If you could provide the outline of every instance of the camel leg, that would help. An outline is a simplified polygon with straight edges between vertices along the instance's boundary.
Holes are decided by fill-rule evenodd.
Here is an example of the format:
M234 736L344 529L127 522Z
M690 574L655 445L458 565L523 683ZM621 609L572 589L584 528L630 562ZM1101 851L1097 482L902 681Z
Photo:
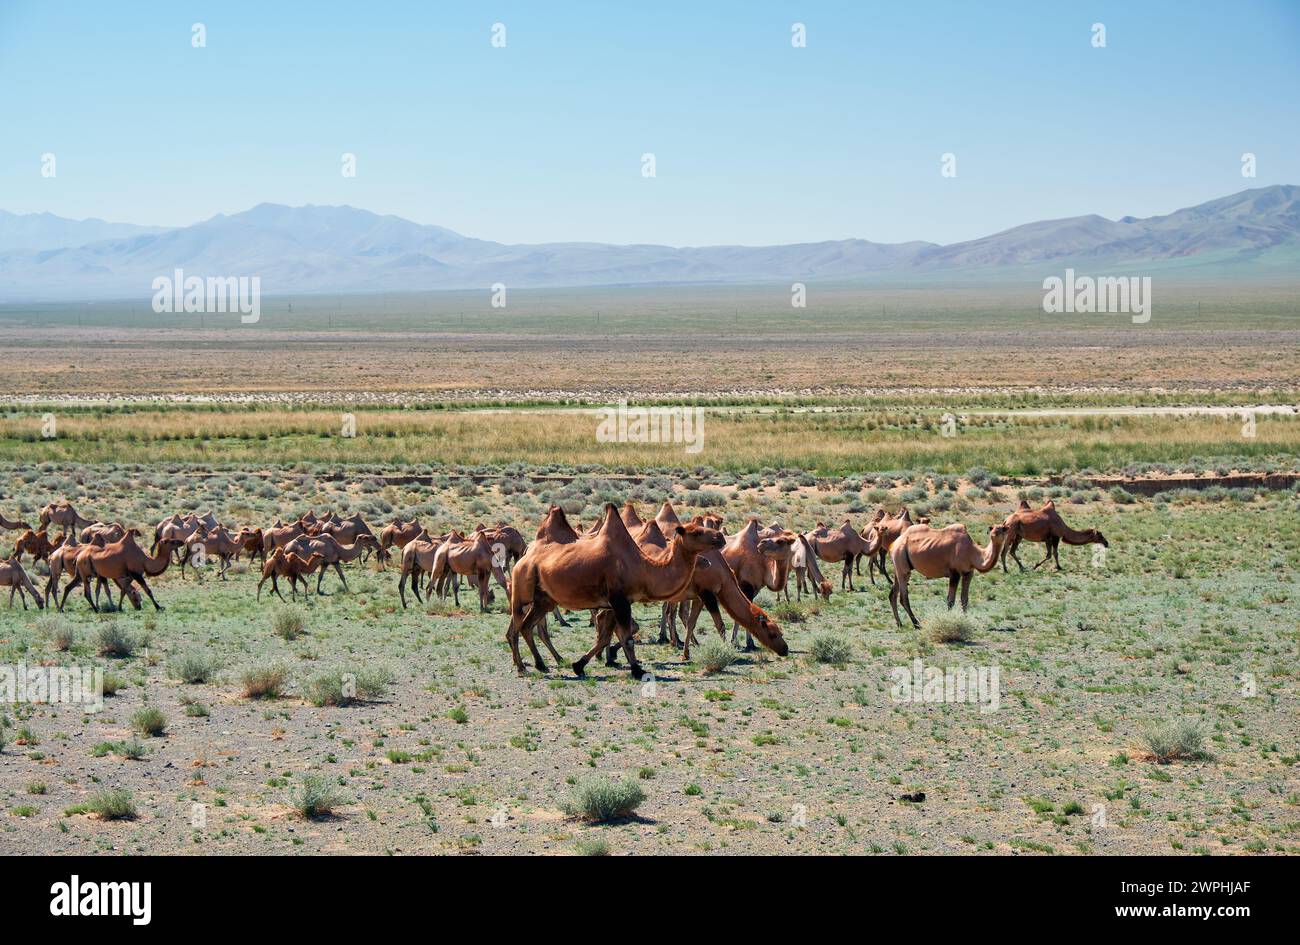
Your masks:
M572 626L563 616L562 612L557 608L554 613L557 623L562 627L568 628Z
M399 591L399 595L403 609L407 609L407 605L405 593L405 587L407 579L407 574L404 570L399 577L399 583L398 587Z
M165 608L158 604L142 572L137 574L129 574L128 577L140 585L144 590L155 607L156 611L163 611Z
M597 620L597 634L594 647L571 665L577 676L582 677L585 673L585 667L595 656L606 648L613 631L613 621Z
M333 562L333 566L340 579L345 593L350 593L350 590L347 584L344 573L341 568L341 563L336 561L337 562Z
M632 616L631 603L626 597L620 594L611 595L610 601L613 613L615 628L627 657L632 678L636 680L642 679L645 674L643 669L636 659L633 642L635 623Z
M83 580L81 584L83 591L83 595L94 612L100 612L96 602L91 597L91 580Z
M846 556L844 567L844 572L842 582L847 579L848 589L851 592L855 590L853 586L853 564L854 556L850 554Z
M67 598L72 591L80 582L80 578L74 575L73 578L65 588L63 594L62 599L59 605L59 610L62 611L66 603Z
M914 626L919 628L919 623L911 610L907 592L907 588L910 572L902 571L896 571L895 578L890 590L890 603L897 626L901 629L902 625L898 610L900 599Z
M968 608L969 594L969 589L973 572L967 572L961 576L961 603L962 611L966 612Z
M1059 555L1060 539L1053 535L1049 542L1049 547L1055 563L1056 570L1062 570L1059 559Z
M545 616L543 616L537 624L537 631L543 642L558 664L561 665L565 662L554 646L550 638ZM545 672L545 664L541 663L543 670Z
M1042 560L1033 565L1033 570L1037 570L1041 566L1051 560L1052 555L1051 550L1050 537L1046 542L1046 552Z
M949 584L947 596L947 609L950 610L954 607L959 581L962 575L955 571L949 571Z

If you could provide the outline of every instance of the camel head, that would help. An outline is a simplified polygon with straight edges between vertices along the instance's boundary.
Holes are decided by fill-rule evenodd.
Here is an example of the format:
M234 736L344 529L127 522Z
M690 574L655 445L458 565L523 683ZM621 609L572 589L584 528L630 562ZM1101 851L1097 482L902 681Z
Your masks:
M379 541L374 535L368 532L363 532L358 534L355 540L356 544L372 550L379 550Z
M1001 523L995 523L990 528L990 541L995 547L1000 549L1011 536L1011 528L1005 524Z
M157 547L157 553L158 557L170 556L174 551L184 546L186 542L182 539L174 538L164 538L159 540ZM97 539L102 536L96 536ZM102 543L97 541L96 543Z
M788 561L793 554L793 548L796 538L792 533L787 532L778 535L760 539L757 544L758 551L764 556L780 561Z
M713 550L720 550L726 545L726 541L721 532L716 529L694 524L678 525L675 531L675 536L682 544L686 551L697 554Z
M776 621L760 608L751 602L748 607L755 626L749 631L764 646L778 655L783 657L788 655L788 646Z

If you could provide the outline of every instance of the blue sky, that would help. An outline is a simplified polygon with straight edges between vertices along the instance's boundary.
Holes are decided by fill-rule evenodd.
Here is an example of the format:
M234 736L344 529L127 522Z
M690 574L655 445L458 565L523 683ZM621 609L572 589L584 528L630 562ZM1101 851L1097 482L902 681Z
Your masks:
M0 209L178 226L263 202L348 204L507 242L556 241L764 244L858 237L884 242L967 239L1035 219L1090 213L1150 216L1251 187L1300 181L1300 2L748 3L464 3L27 2L7 0L0 16ZM1248 150L1258 157L1258 178L1243 180L1239 158ZM806 23L807 49L790 46L793 22ZM191 47L191 24L207 26L207 48ZM41 154L56 154L57 177L40 176ZM339 173L344 151L357 155L356 178ZM941 177L940 157L956 154L957 177ZM1107 48L1091 46L1093 22L1105 23ZM656 178L640 174L644 152L656 154ZM506 48L489 43L495 22L506 24Z

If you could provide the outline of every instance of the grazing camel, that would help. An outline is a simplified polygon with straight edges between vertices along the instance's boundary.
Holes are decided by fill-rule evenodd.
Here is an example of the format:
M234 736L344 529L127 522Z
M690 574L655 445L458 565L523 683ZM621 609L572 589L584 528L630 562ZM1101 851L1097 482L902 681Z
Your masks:
M828 563L843 563L843 571L841 581L841 589L854 590L852 579L856 557L868 553L869 543L846 519L838 529L827 529L823 532L813 531L804 535L817 557Z
M681 594L690 583L701 552L720 549L726 542L720 532L693 524L678 527L665 550L659 554L647 555L636 544L613 505L607 503L601 525L592 536L568 543L536 542L513 569L510 597L510 622L507 634L517 672L526 670L519 656L518 636L523 634L539 671L547 670L532 638L532 627L557 606L572 610L611 610L610 618L597 621L597 636L594 647L571 666L579 677L592 657L603 651L614 633L625 651L633 679L641 679L645 673L635 656L632 640L633 626L631 603L667 601ZM545 637L552 654L560 658Z
M446 536L435 538L428 535L427 530L422 530L420 535L408 542L401 548L400 563L401 570L398 587L403 609L407 607L405 588L408 577L417 601L423 602L420 592L421 575L431 575L434 567L437 550L446 539ZM433 581L430 577L430 589Z
M263 565L262 576L257 587L257 598L260 602L260 594L263 586L268 579L272 582L273 592L284 602L283 596L278 587L278 577L288 577L291 585L291 598L296 601L296 585L301 580L305 596L310 597L310 589L304 577L323 565L325 561L324 556L318 552L314 552L305 559L292 552L287 552L282 548L276 548Z
M10 587L8 607L12 608L14 593L18 593L24 610L28 609L26 598L26 593L30 593L39 610L45 608L45 600L36 588L20 562L15 558L0 560L0 587Z
M1059 559L1059 546L1062 541L1071 545L1083 545L1096 543L1108 548L1108 542L1098 529L1078 531L1065 524L1055 507L1054 502L1049 499L1040 510L1032 510L1023 499L1017 511L1008 516L1004 523L1010 530L1010 537L1001 554L1002 570L1007 571L1006 558L1009 554L1023 571L1027 570L1015 553L1021 541L1045 543L1047 548L1044 558L1032 567L1036 569L1049 560L1054 560L1056 569L1061 570Z
M94 523L94 520L85 518L79 515L70 503L63 501L58 503L50 503L43 507L39 516L40 530L47 530L51 523L59 525L67 532L73 533Z
M436 583L436 588L441 597L445 598L449 582L457 606L459 606L459 576L465 576L469 584L479 591L480 611L486 612L492 599L490 579L494 577L509 595L508 579L495 559L492 544L483 531L477 531L467 538L455 532L437 549L430 581Z
M788 654L788 647L776 622L745 595L720 550L710 550L699 555L690 585L676 598L665 602L661 618L660 643L666 642L664 623L669 627L672 645L683 647L683 661L690 661L690 645L695 642L694 629L700 613L707 608L721 637L725 637L725 630L719 607L720 603L734 620L768 648L782 656ZM633 536L644 552L664 548L667 544L656 518L645 523ZM676 624L679 608L686 630L683 644L678 638Z
M342 583L344 591L350 593L341 564L350 562L362 556L366 549L374 550L378 549L378 542L372 534L363 533L352 544L344 544L327 534L314 536L300 535L282 546L284 551L296 554L299 558L307 559L314 554L320 554L324 562L319 571L316 593L323 596L322 583L328 567L332 566Z
M752 601L761 589L766 588L776 593L782 590L788 580L791 559L798 536L788 531L769 537L762 536L756 519L751 518L744 529L728 539L722 553L725 560L735 574L738 583L745 596ZM747 630L745 650L755 650L751 633ZM738 621L733 624L732 643L736 642L738 631Z
M896 576L890 592L890 602L898 627L902 626L898 611L900 599L914 626L919 628L920 624L911 608L908 590L910 574L914 571L930 579L948 577L947 608L952 609L960 581L962 610L967 611L970 581L974 572L986 573L995 567L1010 530L1006 525L996 524L991 527L989 543L982 549L976 546L963 524L954 524L940 529L924 524L910 526L894 544L889 552Z
M138 529L128 529L119 522L108 523L96 522L81 531L78 537L81 544L88 544L96 537L101 537L107 543L119 540L129 531L133 531L137 538L142 537Z
M890 549L899 536L913 524L910 512L906 507L902 507L897 515L891 518L882 514L866 528L866 537L868 541L868 571L871 584L875 584L875 573L877 569L892 587L893 581L886 568L886 563Z
M13 521L6 519L2 513L0 513L0 530L31 531L30 525L24 521L14 520Z
M38 532L28 529L18 540L15 545L11 556L20 561L24 552L30 553L35 561L48 560L51 553L56 549L63 546L65 541L65 536L60 532L52 541L44 529Z
M75 558L76 577L65 588L60 609L66 604L66 598L73 588L81 583L85 598L95 612L99 609L91 597L90 580L97 577L96 597L100 587L110 580L117 582L124 594L131 581L139 584L159 612L164 609L156 600L145 578L162 575L171 562L176 545L170 539L161 541L154 556L147 555L135 542L135 531L131 530L122 539L101 546L93 544L83 546Z

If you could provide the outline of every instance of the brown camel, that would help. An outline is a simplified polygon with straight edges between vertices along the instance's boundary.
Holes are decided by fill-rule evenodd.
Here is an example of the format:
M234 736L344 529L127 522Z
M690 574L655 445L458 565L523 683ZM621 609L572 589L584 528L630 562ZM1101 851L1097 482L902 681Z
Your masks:
M379 541L381 550L387 552L394 547L401 549L409 542L419 536L424 529L420 524L418 520L413 518L408 523L396 518L388 525L381 529ZM384 563L385 557L381 555L381 568Z
M101 537L105 543L113 542L121 539L129 531L133 531L137 538L142 536L138 529L128 529L119 522L108 523L96 522L81 531L79 535L79 543L84 544L90 543L96 537Z
M220 580L227 580L226 574L235 557L243 551L250 539L254 537L254 530L244 527L236 534L232 534L223 526L218 526L205 534L201 531L193 537L186 546L186 551L180 563L180 570L183 578L185 566L198 554L201 560L214 557L219 559L220 565L218 576ZM197 568L195 576L200 576Z
M409 541L401 548L400 561L401 572L398 587L403 609L407 607L405 588L408 577L417 601L423 602L420 592L420 588L422 576L430 575L433 570L437 551L448 536L433 537L428 535L427 530L422 530L419 536Z
M376 543L373 548L367 545L363 561L367 559L371 550L379 551L378 540L359 512L343 519L331 512L329 519L322 523L320 533L329 535L344 544L352 544L362 535L367 535L375 539Z
M296 588L298 581L302 582L305 595L310 599L310 589L304 577L323 565L325 560L324 556L318 552L314 552L305 559L292 552L287 552L282 548L276 548L263 564L262 577L257 587L257 600L260 600L260 594L263 586L268 579L272 581L273 591L284 602L283 596L278 587L278 577L288 577L291 585L291 598L296 601Z
M913 571L931 579L947 577L949 581L947 608L952 609L960 581L962 610L967 611L970 581L974 572L987 573L997 565L1000 552L1010 532L1006 525L996 524L991 527L989 543L982 549L976 546L963 524L953 524L941 529L922 524L910 526L894 544L890 551L895 577L890 593L890 602L897 625L902 628L897 607L900 599L914 626L919 628L920 624L911 608L908 590L909 578Z
M14 520L13 521L6 519L2 513L0 513L0 530L31 531L30 525L24 521Z
M174 545L169 539L159 542L157 554L149 557L136 543L134 529L121 539L101 546L85 545L75 558L76 576L64 591L63 600L64 605L68 594L78 583L83 586L83 594L94 611L100 609L91 597L90 584L92 578L97 578L96 597L100 587L110 580L117 582L123 590L133 582L139 584L159 612L164 609L156 600L145 578L161 575L171 562Z
M679 526L663 552L647 556L636 544L613 505L607 503L600 527L593 536L569 543L537 542L514 567L510 592L511 618L507 635L517 671L525 671L519 656L518 637L523 633L538 669L546 670L532 637L532 627L557 606L572 610L612 610L611 618L597 621L596 645L573 665L574 672L581 677L589 660L604 649L614 633L626 652L632 677L639 680L644 674L633 649L632 603L670 600L681 595L690 584L700 552L719 549L726 543L720 532L695 525ZM547 641L553 655L560 658Z
M478 591L481 611L486 613L493 598L489 580L493 578L509 593L508 579L495 559L492 543L484 532L477 531L467 538L454 531L436 551L433 570L429 581L436 582L437 593L445 599L449 584L457 606L459 606L459 576L464 576L470 585Z
M1108 542L1099 530L1093 529L1078 531L1067 525L1057 512L1053 501L1048 499L1040 510L1033 510L1023 500L1018 510L1007 517L1003 524L1010 528L1010 537L1001 554L1002 569L1007 572L1006 557L1010 554L1022 571L1027 570L1015 553L1021 541L1045 543L1047 548L1044 558L1032 567L1036 569L1049 560L1054 560L1056 569L1061 570L1059 559L1059 546L1062 541L1071 545L1083 545L1096 543L1108 548Z
M844 563L840 587L853 591L853 565L857 556L868 553L869 543L846 519L838 529L828 529L823 533L812 531L804 536L818 558L828 563Z
M285 525L278 522L263 531L263 548L264 554L269 554L273 551L286 545L298 537L308 534L307 528L302 522L296 521Z
M15 590L18 594L24 610L28 609L26 598L26 593L30 593L39 610L45 608L45 600L36 588L20 562L15 558L0 560L0 588L8 586L10 589L8 605L11 609Z
M757 520L751 518L745 528L727 540L722 555L736 577L737 582L746 598L753 601L759 591L765 587L775 593L783 589L788 579L793 548L799 537L789 530L770 537L762 537ZM755 649L751 633L747 630L746 651ZM736 643L739 621L733 624L732 643Z
M332 566L342 583L344 591L350 593L341 565L356 560L368 549L373 550L378 549L378 542L372 534L364 533L352 544L344 544L327 534L314 536L300 535L283 546L285 551L296 554L299 558L307 559L314 554L322 555L324 562L319 571L316 591L317 595L323 595L322 584L326 571Z
M39 516L40 530L46 530L51 523L59 525L67 532L73 533L94 523L94 519L88 519L79 515L71 504L66 501L62 501L58 503L50 503L43 507Z
M49 575L45 589L46 602L53 602L60 611L63 605L59 593L59 580L64 573L72 576L74 583L76 582L76 557L87 546L63 543L51 551L47 559ZM135 586L129 581L118 579L115 583L131 602L135 610L141 610L141 597ZM103 546L104 542L102 538L93 539L92 544Z
M801 600L806 589L815 599L818 595L829 602L833 587L824 577L817 563L817 556L808 538L800 534L799 540L793 547L791 562L791 571L795 576L797 596L795 600ZM782 590L788 603L788 583ZM773 537L770 533L763 537Z
M35 561L48 560L51 553L65 543L65 536L61 533L55 536L53 540L49 538L46 530L35 532L29 529L16 542L11 557L21 560L23 553L30 553Z
M527 542L519 531L503 522L499 522L492 528L484 530L493 546L497 548L500 559L498 563L503 570L509 570L527 551Z
M666 622L673 646L683 646L683 661L690 661L690 643L695 642L694 629L701 611L708 610L720 635L725 638L725 630L719 607L719 603L734 620L768 648L782 656L788 654L788 647L776 622L746 597L720 550L710 550L699 555L690 585L680 596L664 603L661 618L660 642L667 642L663 629ZM668 545L656 519L645 523L634 535L643 552ZM684 644L679 641L676 626L679 609L686 629Z
M867 525L863 527L860 533L864 540L870 541L872 529L876 526L886 517L887 513L883 506L878 506L871 520ZM860 564L864 557L870 557L864 554L856 557L854 562L855 576L861 576Z

